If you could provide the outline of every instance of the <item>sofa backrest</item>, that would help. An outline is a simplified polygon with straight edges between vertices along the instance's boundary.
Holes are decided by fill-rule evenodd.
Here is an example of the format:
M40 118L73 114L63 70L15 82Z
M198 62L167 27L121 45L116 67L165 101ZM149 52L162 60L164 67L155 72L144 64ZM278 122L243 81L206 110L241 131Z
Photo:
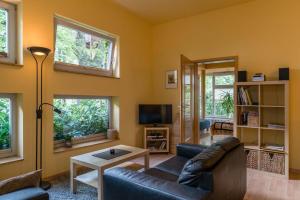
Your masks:
M200 153L188 161L185 165L178 179L178 183L190 186L207 190L212 191L214 183L214 168L227 156L232 156L230 152L240 146L240 142L237 138L229 137L216 143L208 147Z

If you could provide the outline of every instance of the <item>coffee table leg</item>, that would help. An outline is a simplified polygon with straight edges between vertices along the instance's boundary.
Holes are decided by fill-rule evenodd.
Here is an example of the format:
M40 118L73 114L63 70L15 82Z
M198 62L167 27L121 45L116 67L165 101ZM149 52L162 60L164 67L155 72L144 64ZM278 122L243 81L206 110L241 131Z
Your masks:
M103 177L104 169L103 171L100 167L100 169L98 169L98 186L97 191L98 189L98 200L102 200L104 199L103 194Z
M76 164L71 161L70 170L70 178L71 192L75 194L77 191L77 181L75 179L77 175L77 173Z
M144 157L144 160L145 170L149 169L149 152L147 152Z

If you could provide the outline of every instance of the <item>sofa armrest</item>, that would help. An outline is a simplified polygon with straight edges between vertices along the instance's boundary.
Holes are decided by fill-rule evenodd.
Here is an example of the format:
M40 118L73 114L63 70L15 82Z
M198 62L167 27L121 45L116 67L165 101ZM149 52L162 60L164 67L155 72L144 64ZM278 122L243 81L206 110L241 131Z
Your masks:
M180 156L185 157L189 159L192 158L203 151L207 147L203 145L189 144L179 144L176 146L177 152L177 156Z
M104 185L104 200L113 200L117 199L128 200L136 199L151 200L155 199L168 200L204 200L208 199L209 194L207 191L179 184L175 182L172 182L155 177L145 174L123 168L115 168L105 171L104 178L103 177Z

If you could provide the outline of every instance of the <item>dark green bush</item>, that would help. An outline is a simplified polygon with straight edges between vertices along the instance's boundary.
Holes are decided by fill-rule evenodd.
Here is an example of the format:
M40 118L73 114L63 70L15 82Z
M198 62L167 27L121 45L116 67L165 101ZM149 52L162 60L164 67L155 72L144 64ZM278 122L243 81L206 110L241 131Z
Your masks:
M54 105L58 108L63 111L60 115L56 113L54 115L54 130L55 134L54 139L57 140L65 139L66 135L71 135L74 137L78 137L96 134L99 133L106 133L109 126L109 100L107 99L54 99Z

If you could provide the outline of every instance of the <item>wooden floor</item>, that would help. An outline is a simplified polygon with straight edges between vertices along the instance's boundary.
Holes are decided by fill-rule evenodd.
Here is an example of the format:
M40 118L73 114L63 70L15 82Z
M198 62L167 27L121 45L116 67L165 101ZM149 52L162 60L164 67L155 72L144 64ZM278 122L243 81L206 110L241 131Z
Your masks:
M291 175L293 180L288 180L282 177L272 176L263 172L248 169L248 174L247 193L244 200L300 200L300 175ZM152 154L150 157L150 166L154 166L172 157L174 155L158 154ZM136 162L142 163L142 159L137 159Z
M248 174L247 193L244 200L300 200L300 175L291 175L292 179L289 180L285 178L267 175L263 172L254 170L248 170Z

